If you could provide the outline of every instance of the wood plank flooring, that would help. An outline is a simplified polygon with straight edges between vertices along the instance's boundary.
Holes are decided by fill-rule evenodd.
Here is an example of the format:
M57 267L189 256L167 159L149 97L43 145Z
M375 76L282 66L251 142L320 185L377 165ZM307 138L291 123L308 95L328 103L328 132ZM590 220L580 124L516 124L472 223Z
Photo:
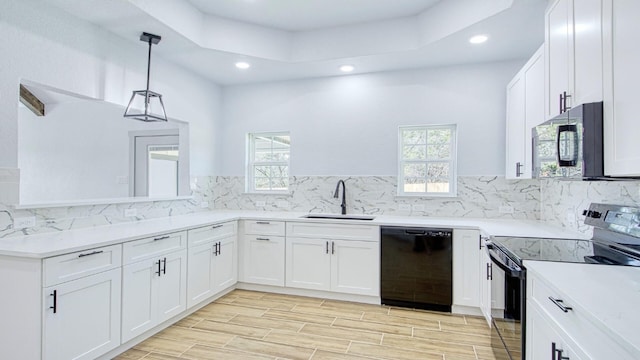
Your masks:
M484 319L480 318L398 308L241 290L235 290L117 357L118 360L230 359L267 360L296 359L302 360L385 359L400 360L409 359L440 360L494 360L490 345L490 331Z

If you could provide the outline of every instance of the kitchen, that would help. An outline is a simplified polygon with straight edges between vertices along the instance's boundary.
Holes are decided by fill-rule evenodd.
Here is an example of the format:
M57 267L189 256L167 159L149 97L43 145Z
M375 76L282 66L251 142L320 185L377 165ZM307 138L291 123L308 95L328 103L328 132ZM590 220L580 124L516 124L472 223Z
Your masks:
M0 109L2 116L2 186L0 211L1 237L121 223L203 211L202 206L210 209L339 213L341 204L332 196L338 179L346 179L348 213L409 216L534 220L589 234L591 227L583 225L582 211L593 202L639 204L638 182L591 182L526 179L505 180L505 87L526 61L544 41L544 13L546 1L532 5L542 18L528 21L538 26L537 35L517 58L496 60L482 53L474 63L448 63L427 67L410 65L430 59L405 59L408 68L382 72L366 71L342 77L336 70L342 61L327 61L313 79L297 79L283 67L278 69L292 78L286 81L267 78L258 61L247 72L236 74L232 64L239 59L227 53L242 53L242 44L261 43L265 38L222 44L224 64L213 63L227 77L215 82L175 64L180 57L165 50L174 39L186 52L194 51L191 43L185 44L183 38L192 28L160 32L164 40L153 47L151 88L163 94L169 115L189 123L190 165L192 199L149 202L113 202L83 206L80 201L66 201L77 206L14 208L20 179L16 174L20 156L17 86L24 80L125 106L133 90L144 86L147 48L136 39L141 31L155 31L162 16L162 6L93 3L84 7L74 2L56 1L6 2L2 6L3 48L20 55L3 59L3 79L0 90ZM398 126L457 123L457 198L437 198L396 197ZM290 189L288 194L245 194L246 134L284 131L291 132ZM327 45L324 51L350 51L357 70L358 52L365 53L376 45L366 41L361 47L335 49ZM467 31L452 32L466 47L476 28L466 29L459 23L451 22ZM117 19L152 12L154 16L144 16L150 27ZM13 219L36 217L35 226L14 229ZM276 59L278 54L264 54L265 48L257 48L252 55ZM513 7L526 13L526 2L516 1ZM121 30L113 31L91 24L96 21ZM408 40L396 43L392 50L411 45ZM500 4L485 10L499 13ZM123 214L129 209L136 209L134 217ZM427 49L439 51L436 40ZM110 19L100 19L97 14L110 14ZM75 16L84 11L87 21ZM217 36L199 42L215 42ZM168 24L179 17L164 19ZM521 30L513 36L529 33ZM252 59L250 51L243 59Z

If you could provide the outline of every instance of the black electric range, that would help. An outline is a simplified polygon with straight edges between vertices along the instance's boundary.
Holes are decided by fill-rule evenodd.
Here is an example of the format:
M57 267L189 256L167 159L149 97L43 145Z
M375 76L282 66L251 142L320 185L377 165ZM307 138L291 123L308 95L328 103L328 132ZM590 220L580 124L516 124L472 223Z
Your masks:
M504 291L493 292L493 295L502 294L503 299L492 298L492 304L504 304L498 311L492 310L492 348L497 359L525 360L526 286L526 260L546 261L626 266L640 266L640 208L631 206L592 203L583 213L585 217L584 223L594 227L592 239L563 239L524 237L492 237L491 242L486 247L492 262L491 266L495 266L504 272L504 282L496 285L494 277L492 286L504 287Z

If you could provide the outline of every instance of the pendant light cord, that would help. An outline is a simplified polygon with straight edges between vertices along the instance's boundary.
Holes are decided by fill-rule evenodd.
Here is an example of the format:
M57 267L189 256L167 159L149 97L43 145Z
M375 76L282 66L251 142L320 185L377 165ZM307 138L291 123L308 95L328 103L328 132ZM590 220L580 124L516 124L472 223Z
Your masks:
M149 45L148 56L147 77L146 87L145 100L145 113L149 112L148 111L149 103L150 102L149 97L150 77L150 64L151 58L152 44L152 40L150 37L148 41Z

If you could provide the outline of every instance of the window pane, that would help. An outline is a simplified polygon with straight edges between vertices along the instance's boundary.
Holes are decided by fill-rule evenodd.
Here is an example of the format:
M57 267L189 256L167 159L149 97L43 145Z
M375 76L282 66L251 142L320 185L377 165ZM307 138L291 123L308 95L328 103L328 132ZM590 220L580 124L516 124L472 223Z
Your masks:
M428 131L428 143L431 144L440 144L447 143L451 142L451 130L447 129L431 129L429 130Z
M271 167L269 166L255 166L254 169L254 177L258 178L259 177L271 177L271 170L270 172Z
M449 163L432 163L428 164L427 187L427 192L449 192Z
M272 189L270 190L287 190L288 186L288 178L273 178L272 181Z
M445 159L449 159L451 156L450 146L447 142L447 144L437 145L428 145L427 148L427 158L430 159L441 160Z
M426 176L427 165L423 163L421 164L405 164L404 167L403 171L403 175L406 179L408 177L415 178L420 178L424 179Z
M406 144L425 144L426 142L426 131L424 130L403 130L402 133L403 143Z
M426 159L426 149L424 145L407 145L403 146L403 158L407 160L422 160Z
M426 182L424 178L419 178L405 177L404 180L404 192L425 192L427 187L427 186Z
M255 185L255 189L258 190L270 190L270 183L269 178L259 177L255 177L254 179Z

